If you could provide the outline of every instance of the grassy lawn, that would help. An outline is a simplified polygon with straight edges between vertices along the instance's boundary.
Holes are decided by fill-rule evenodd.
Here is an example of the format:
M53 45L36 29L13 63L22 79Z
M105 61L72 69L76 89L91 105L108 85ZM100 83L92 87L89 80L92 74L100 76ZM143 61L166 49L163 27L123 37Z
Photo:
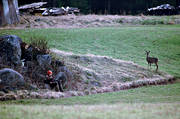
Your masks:
M0 111L1 119L37 119L88 119L122 119L120 118L127 119L179 119L180 115L180 104L178 103L171 104L169 103L147 104L149 103L143 104L142 103L138 104L134 103L132 104L119 103L115 105L106 105L86 106L82 105L66 106L57 106L53 105L49 106L43 105L30 105L26 106L22 105L9 105L5 106L5 105L1 106L2 111Z
M176 83L174 84L165 85L157 86L145 87L134 89L117 92L100 94L87 96L82 96L69 98L59 99L48 99L36 100L38 99L30 100L24 100L14 101L0 102L1 107L0 110L0 114L2 119L18 119L22 118L30 119L34 118L43 119L47 119L51 118L56 119L97 119L112 119L123 118L130 119L134 118L141 119L145 119L143 118L150 119L154 118L157 119L168 119L170 118L175 119L179 119L180 115L179 110L180 112L180 83Z
M15 34L21 37L23 40L28 41L32 37L40 37L45 38L49 40L49 44L51 48L55 48L66 51L83 54L89 54L87 53L93 54L109 56L120 59L132 61L141 65L147 68L147 64L145 58L145 50L151 50L150 56L154 56L159 58L159 67L161 71L164 71L176 76L180 77L180 60L179 62L180 56L180 26L176 25L163 25L161 26L124 26L120 27L98 28L76 29L39 29L17 30L0 30L0 34Z
M175 76L180 77L180 26L176 25L163 25L161 26L124 26L120 27L98 28L76 29L37 29L15 30L1 30L0 34L14 34L20 36L24 41L28 41L32 37L42 37L48 39L50 47L70 52L85 54L89 53L91 54L104 55L120 59L133 61L141 66L148 67L145 58L145 50L151 50L151 56L159 57L159 70L164 71ZM81 119L93 119L112 118L110 119L125 118L130 119L135 118L142 119L146 118L150 119L155 118L162 119L166 118L179 119L180 115L180 83L175 83L175 84L156 86L145 87L134 89L117 92L78 97L67 98L61 99L23 100L0 102L0 119L19 119L23 117L29 119L35 118L46 119L52 118L57 119L65 118L66 119L72 119L76 118Z

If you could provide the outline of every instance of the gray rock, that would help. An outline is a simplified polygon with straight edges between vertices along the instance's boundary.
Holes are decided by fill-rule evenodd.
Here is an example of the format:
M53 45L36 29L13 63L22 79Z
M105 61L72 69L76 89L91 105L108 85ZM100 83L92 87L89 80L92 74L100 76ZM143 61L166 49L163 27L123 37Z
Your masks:
M31 98L41 98L41 95L37 92L31 92L30 95Z
M2 91L0 91L0 96L4 96L6 94Z
M64 72L68 80L72 80L73 79L73 75L71 71L65 66L61 66L58 68L58 72Z
M5 95L0 97L0 101L15 100L17 99L17 96L13 93L9 93Z
M54 62L53 60L51 64L55 67L59 67L64 66L64 62L63 62L59 60L55 60Z
M37 58L36 56L38 64L42 67L45 68L45 67L50 65L51 63L51 59L52 59L50 55L46 54L48 55L37 55Z
M65 73L64 72L60 72L56 75L55 80L60 82L62 87L61 88L65 87L65 86L67 82L67 77Z
M101 87L101 83L97 81L90 81L91 84L98 87Z
M64 82L67 78L66 74L64 72L60 72L56 75L55 80L62 80L63 81L64 79Z
M15 65L20 65L21 63L21 48L20 44L22 41L18 36L12 35L4 35L6 36L1 36L0 39L0 57L2 57L4 63L5 62L9 62Z
M3 68L5 69L0 70L0 80L1 78L0 86L0 90L9 89L7 90L21 89L25 87L26 86L25 83L23 76L19 73L13 70L8 68Z

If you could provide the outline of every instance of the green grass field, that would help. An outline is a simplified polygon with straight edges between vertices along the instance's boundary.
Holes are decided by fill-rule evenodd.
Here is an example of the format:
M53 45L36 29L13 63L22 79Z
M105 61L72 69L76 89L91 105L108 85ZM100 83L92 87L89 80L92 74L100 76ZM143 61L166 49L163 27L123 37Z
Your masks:
M163 25L161 26L125 26L119 27L97 28L75 29L38 29L16 30L1 30L0 34L13 34L17 35L27 42L32 37L42 37L48 39L50 48L55 48L69 52L84 54L90 53L91 54L104 55L120 59L133 61L141 66L148 67L145 58L145 50L151 50L151 56L159 57L159 70L166 72L177 77L180 77L180 25ZM76 97L60 99L42 100L24 100L14 101L0 102L0 114L3 119L9 119L7 118L18 119L23 116L28 119L33 118L38 118L47 119L51 118L56 119L64 118L71 119L78 118L89 119L114 118L112 119L121 118L143 118L141 119L148 118L148 119L155 118L162 119L166 118L179 119L180 115L179 113L180 109L180 84L178 80L177 83L168 85L144 87L140 88L117 92L93 95L81 97Z
M161 71L164 71L176 76L180 77L180 60L179 62L180 56L180 25L163 25L161 26L134 26L130 27L124 26L120 27L100 28L73 29L39 29L17 30L0 30L0 34L14 34L20 36L24 41L28 41L32 37L39 37L48 39L51 48L55 48L66 51L71 52L83 54L87 54L87 53L100 55L111 56L111 57L135 62L147 68L147 64L145 58L146 57L145 53L146 49L151 51L150 56L154 56L159 58L159 67Z
M143 104L143 103L138 104L134 103L133 104L127 103L118 103L115 105L89 105L91 106L83 105L64 106L60 105L59 106L53 105L48 106L44 105L25 105L27 106L21 105L5 105L1 106L1 112L0 110L1 119L37 119L88 119L179 119L180 115L180 104L178 103L170 103L164 104L166 103L151 104L147 103Z
M179 110L180 112L180 83L173 84L156 86L145 87L117 92L100 94L95 95L83 96L74 97L70 98L58 99L35 99L12 101L0 102L1 107L0 110L0 114L2 119L21 119L22 117L26 119L38 118L41 119L50 119L48 118L58 119L103 119L101 118L110 119L125 118L129 119L133 118L144 119L144 118L149 119L153 118L158 119L168 119L170 118L175 119L179 119L180 115Z

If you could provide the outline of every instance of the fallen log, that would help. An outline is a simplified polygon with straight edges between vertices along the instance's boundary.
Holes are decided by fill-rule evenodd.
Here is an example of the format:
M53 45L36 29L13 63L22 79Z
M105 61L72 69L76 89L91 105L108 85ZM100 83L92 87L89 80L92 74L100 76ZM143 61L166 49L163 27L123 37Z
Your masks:
M71 14L78 13L81 11L77 8L69 7L66 8L62 7L60 8L51 8L46 10L41 14L44 16L53 16L62 15Z
M37 2L39 3L35 3L24 5L19 7L19 10L34 9L36 9L41 7L46 4L48 3L46 2Z

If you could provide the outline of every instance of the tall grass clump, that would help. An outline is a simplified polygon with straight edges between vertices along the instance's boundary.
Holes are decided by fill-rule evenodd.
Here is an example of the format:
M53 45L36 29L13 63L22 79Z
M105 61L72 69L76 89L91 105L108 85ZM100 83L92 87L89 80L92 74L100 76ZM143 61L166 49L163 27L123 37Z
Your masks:
M32 46L37 47L41 49L49 49L48 42L47 38L42 36L32 36L30 39L29 44L34 45Z
M148 19L144 20L140 23L143 25L157 25L166 24L164 20L160 19Z

